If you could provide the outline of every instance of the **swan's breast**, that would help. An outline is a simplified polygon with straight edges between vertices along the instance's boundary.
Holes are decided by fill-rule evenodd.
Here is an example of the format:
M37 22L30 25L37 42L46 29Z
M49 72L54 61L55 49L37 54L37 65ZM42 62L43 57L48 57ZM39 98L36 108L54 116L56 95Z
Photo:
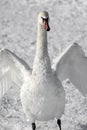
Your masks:
M21 97L22 97L21 99L23 104L22 104L25 110L23 111L27 111L34 114L37 118L39 120L47 120L52 119L57 116L60 117L64 110L64 107L65 97L63 88L60 82L61 81L55 81L55 78L54 78L50 76L46 80L45 78L37 80L37 77L33 79L32 77L30 83L31 84L27 84L31 86L23 86L21 92ZM62 105L61 103L62 101ZM50 108L52 109L49 109Z

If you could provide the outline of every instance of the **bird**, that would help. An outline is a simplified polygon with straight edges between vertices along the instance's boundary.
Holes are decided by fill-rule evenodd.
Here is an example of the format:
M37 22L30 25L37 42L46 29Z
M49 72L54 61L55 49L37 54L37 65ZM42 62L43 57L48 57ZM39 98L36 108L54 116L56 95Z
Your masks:
M48 51L48 45L47 34L50 30L49 21L49 15L47 11L41 11L38 15L37 33L36 52L33 65L33 69L31 69L29 65L22 59L10 50L6 49L1 49L0 52L0 99L2 98L5 93L9 90L13 82L14 83L18 86L21 86L20 93L20 98L23 110L25 114L31 123L32 129L32 130L36 130L36 120L41 121L47 121L52 120L56 117L57 124L60 130L62 129L61 126L61 117L64 112L65 106L65 92L63 87L62 82L68 78L70 79L70 80L85 97L87 93L87 59L81 47L76 43L70 44L54 61L55 66L53 70L53 67L52 67Z

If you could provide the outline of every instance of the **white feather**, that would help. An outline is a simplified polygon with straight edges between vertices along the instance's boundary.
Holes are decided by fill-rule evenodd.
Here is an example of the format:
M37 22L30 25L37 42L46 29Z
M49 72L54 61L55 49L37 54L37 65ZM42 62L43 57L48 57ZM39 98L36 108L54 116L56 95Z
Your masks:
M87 58L84 53L82 49L78 44L74 43L74 44L69 46L60 56L60 58L56 59L57 64L56 68L56 72L58 77L61 81L61 82L66 79L69 78L70 80L83 95L86 95L87 93Z
M0 52L0 100L2 97L7 91L11 86L13 82L17 85L20 86L24 83L25 79L27 79L27 78L30 74L30 69L28 65L21 59L15 55L15 54L10 51L6 49L2 49Z

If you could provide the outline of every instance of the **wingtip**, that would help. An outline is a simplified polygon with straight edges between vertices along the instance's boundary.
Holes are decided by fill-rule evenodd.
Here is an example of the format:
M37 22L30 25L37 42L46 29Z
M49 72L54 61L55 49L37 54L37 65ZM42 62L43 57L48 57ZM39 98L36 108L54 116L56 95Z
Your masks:
M80 47L78 43L76 41L75 43L74 41L73 46L78 47Z
M73 45L73 47L78 48L79 51L83 53L84 53L84 51L82 47L82 46L75 42Z
M5 48L0 48L0 52L6 52L4 53L10 52L10 50Z
M78 43L76 42L72 43L77 46L78 46Z
M0 48L0 52L4 51L6 49L4 48Z

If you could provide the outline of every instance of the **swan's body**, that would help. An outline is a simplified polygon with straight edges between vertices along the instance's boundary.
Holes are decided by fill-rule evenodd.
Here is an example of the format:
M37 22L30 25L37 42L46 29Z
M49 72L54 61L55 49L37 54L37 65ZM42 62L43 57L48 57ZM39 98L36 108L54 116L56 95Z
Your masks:
M45 121L50 120L55 118L60 119L60 118L64 111L65 101L65 97L64 90L61 84L53 73L45 74L44 73L40 75L32 75L30 79L30 83L28 80L22 87L21 92L21 99L23 107L24 112L25 112L29 119L30 120L33 122L36 120Z
M50 29L48 24L49 22L49 17L47 12L41 12L38 17L38 31L37 42L36 53L32 72L30 68L30 67L21 59L15 55L15 54L8 50L7 49L1 50L0 55L0 97L2 97L7 90L11 87L12 82L15 82L17 86L22 86L21 88L20 97L24 112L32 123L32 126L33 130L35 130L35 120L45 121L50 120L55 118L60 119L60 118L64 112L65 102L65 94L64 89L61 82L67 78L69 78L77 87L82 93L83 95L87 94L87 60L80 46L76 44L71 45L65 50L57 60L56 63L57 63L56 72L53 72L52 68L51 67L50 59L48 54L47 43L47 33ZM60 130L61 130L61 123L59 119L57 122L59 126Z
M27 116L29 116L33 122L36 120L48 120L53 119L56 117L58 119L60 119L61 116L64 111L65 101L65 97L64 90L61 83L58 80L56 76L56 75L53 74L51 67L50 59L49 58L47 48L47 34L46 29L45 31L39 22L38 24L38 29L37 46L36 53L34 63L32 74L30 79L31 80L27 82L29 83L25 83L22 88L21 91L21 99L23 107L24 110ZM38 16L47 17L45 12L44 14L43 12Z

